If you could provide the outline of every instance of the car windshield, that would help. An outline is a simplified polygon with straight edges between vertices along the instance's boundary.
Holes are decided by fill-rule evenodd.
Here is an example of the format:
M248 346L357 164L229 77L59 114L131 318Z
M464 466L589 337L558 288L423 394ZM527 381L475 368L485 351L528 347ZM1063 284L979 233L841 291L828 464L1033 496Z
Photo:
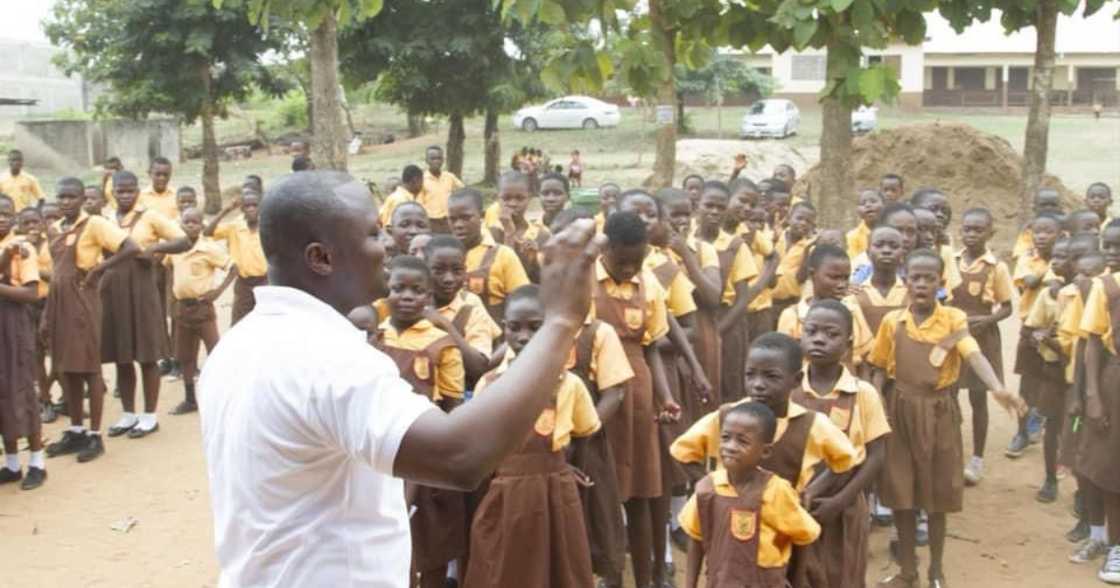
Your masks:
M752 105L748 114L778 114L785 111L785 107L783 103L779 102L757 102Z

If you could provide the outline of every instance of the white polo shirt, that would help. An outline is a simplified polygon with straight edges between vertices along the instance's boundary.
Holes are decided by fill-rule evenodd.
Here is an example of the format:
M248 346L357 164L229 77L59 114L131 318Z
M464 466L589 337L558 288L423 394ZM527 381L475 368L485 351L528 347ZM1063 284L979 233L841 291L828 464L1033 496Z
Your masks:
M332 308L301 290L281 287L257 287L255 310L224 336L202 370L198 396L211 495L221 586L335 586L408 587L411 541L402 481L391 476L394 460L404 434L420 414L434 407L426 398L413 393L390 359L367 344L365 335Z

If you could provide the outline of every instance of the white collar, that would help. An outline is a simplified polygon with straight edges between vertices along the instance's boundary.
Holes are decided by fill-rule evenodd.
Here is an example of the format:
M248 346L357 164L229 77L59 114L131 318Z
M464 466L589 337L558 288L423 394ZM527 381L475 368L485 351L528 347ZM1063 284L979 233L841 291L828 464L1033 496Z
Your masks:
M257 303L253 312L268 315L274 315L297 314L308 315L328 328L346 333L346 336L364 337L363 333L346 318L332 307L304 291L295 288L279 286L261 286L254 289L254 293Z

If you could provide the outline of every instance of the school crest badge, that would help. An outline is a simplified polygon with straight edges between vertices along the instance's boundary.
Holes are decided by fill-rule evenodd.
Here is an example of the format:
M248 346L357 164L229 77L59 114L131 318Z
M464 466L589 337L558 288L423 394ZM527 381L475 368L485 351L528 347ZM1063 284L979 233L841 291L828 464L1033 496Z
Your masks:
M430 378L431 374L431 368L429 358L421 355L414 358L413 365L413 371L417 378L421 380L426 380Z
M745 510L732 509L730 513L730 529L733 536L740 541L749 541L754 537L756 530L756 512Z
M554 408L547 408L539 416L534 425L534 431L541 436L550 436L556 428L556 416Z
M969 295L975 297L980 295L982 290L982 284L978 281L970 281L968 287L968 291Z
M636 330L642 327L643 323L643 313L641 309L635 308L626 308L624 314L624 319L628 328Z
M480 295L483 293L485 279L483 277L477 276L471 276L468 281L468 287L471 292Z

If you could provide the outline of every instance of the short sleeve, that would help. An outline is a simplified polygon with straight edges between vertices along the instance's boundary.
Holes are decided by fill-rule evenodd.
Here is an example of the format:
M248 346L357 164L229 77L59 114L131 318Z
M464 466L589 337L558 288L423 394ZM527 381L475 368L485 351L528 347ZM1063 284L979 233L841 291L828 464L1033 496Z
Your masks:
M800 338L800 322L797 315L798 305L791 305L783 310L779 318L776 331L794 338Z
M874 342L875 335L868 324L860 306L857 302L847 305L852 312L853 318L853 356L857 364L861 363L863 358L870 350Z
M499 245L494 264L491 269L491 282L496 281L492 278L497 277L499 284L495 284L499 288L492 288L503 297L508 295L520 287L531 283L520 260L511 248Z
M235 230L235 223L231 222L221 224L216 227L213 235L215 239L222 240L228 240L233 234Z
M457 398L462 398L465 390L465 371L461 353L457 347L449 346L441 351L438 369L436 375L436 386L438 394L442 397Z
M156 235L163 240L171 240L184 238L186 236L179 224L166 216L156 211L149 211L150 223Z
M856 401L859 412L860 424L863 431L863 443L865 444L889 434L891 430L879 393L869 384L861 381L861 387L857 394Z
M21 252L12 259L12 264L16 271L12 279L13 284L17 286L22 286L39 282L40 280L38 259L34 247L27 243L22 243Z
M1040 329L1044 329L1048 328L1054 324L1055 317L1053 316L1054 304L1048 292L1044 292L1037 297L1028 314L1023 324L1026 327Z
M678 520L683 531L696 541L702 541L703 537L698 510L698 503L695 493L688 500L678 516Z
M870 352L868 356L868 362L874 366L889 372L893 370L894 362L894 337L896 326L896 322L893 316L889 315L881 322L878 331L872 344Z
M1110 320L1107 297L1102 280L1098 279L1094 281L1088 297L1085 302L1084 309L1078 326L1080 332L1089 335L1095 335L1103 337L1110 329ZM1112 279L1110 275L1101 279Z
M585 437L593 434L601 428L601 422L590 394L583 382L577 377L570 377L572 389L572 437Z
M701 269L719 269L719 262L718 253L714 247L709 243L701 241L697 241L697 257Z
M670 447L670 454L677 461L683 463L705 463L709 457L716 455L715 451L719 436L719 411L715 410L698 419L689 429L674 440Z
M733 284L746 280L754 279L759 273L759 269L756 265L750 250L745 244L741 244L736 252L732 265L732 270L728 279Z
M856 465L858 454L846 435L823 414L815 413L807 450L814 450L833 473L844 473Z
M820 535L821 527L801 505L798 494L787 480L774 475L768 484L763 496L762 516L764 524L774 529L779 536L787 537L794 545L807 545L815 541Z
M959 353L962 359L966 358L973 353L981 352L978 342L971 335L967 335L955 344L955 350ZM968 331L967 315L963 311L959 311L954 314L952 321L952 332L955 333L962 331Z
M642 345L646 347L669 332L667 301L666 292L651 280L647 280L646 284L647 292L647 307L645 329L643 336Z
M613 327L606 323L601 322L599 328L594 336L593 344L594 376L596 386L601 390L621 385L633 378L634 374L616 331Z
M674 277L670 283L667 292L667 297L666 302L668 311L672 313L674 317L681 317L696 311L697 307L693 298L692 293L695 287L682 268Z
M490 357L493 351L493 336L490 327L491 319L486 311L479 307L472 307L463 335L470 346L487 357Z
M1008 267L1004 262L1001 261L996 264L992 279L992 291L994 302L1001 304L1007 304L1012 301L1014 285Z
M102 217L96 216L90 216L88 219L86 229L98 247L105 250L115 253L119 250L121 246L128 237L128 233Z

